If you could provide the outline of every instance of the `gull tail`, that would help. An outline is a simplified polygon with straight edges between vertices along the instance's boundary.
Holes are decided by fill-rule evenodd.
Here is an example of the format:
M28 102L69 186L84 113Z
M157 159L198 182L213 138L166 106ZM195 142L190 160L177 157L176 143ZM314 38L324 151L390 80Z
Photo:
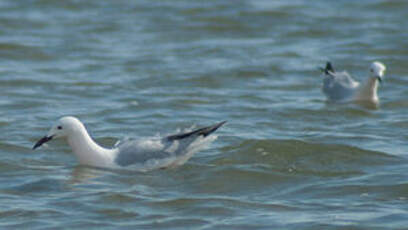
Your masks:
M332 62L328 62L327 61L326 66L325 68L321 68L321 66L319 69L326 74L334 73L335 71L331 63Z
M171 141L178 140L194 136L201 136L206 137L217 130L220 127L226 123L228 121L224 121L214 125L202 128L185 133L173 135L167 137L167 140Z

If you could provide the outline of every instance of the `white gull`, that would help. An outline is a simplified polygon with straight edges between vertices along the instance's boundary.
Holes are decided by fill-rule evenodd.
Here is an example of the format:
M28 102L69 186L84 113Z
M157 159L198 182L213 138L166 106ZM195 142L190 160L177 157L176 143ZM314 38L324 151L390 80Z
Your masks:
M100 146L91 138L83 124L77 118L70 116L66 116L59 119L57 123L51 128L47 135L38 141L33 147L34 150L43 144L53 139L60 138L66 138L68 143L72 149L80 164L97 167L116 168L130 166L135 170L144 171L160 168L175 167L183 164L195 153L217 138L215 135L209 136L226 122L225 121L214 125L198 129L193 131L160 138L147 138L123 141L116 144L113 148L109 149Z
M320 69L325 73L325 77L323 81L322 91L326 96L329 101L340 102L355 101L360 102L364 101L378 104L379 100L377 92L378 88L378 83L382 82L386 68L385 65L380 62L376 61L371 64L370 69L370 75L365 83L360 83L353 79L347 71L338 72L334 70L330 62L327 62L326 67Z

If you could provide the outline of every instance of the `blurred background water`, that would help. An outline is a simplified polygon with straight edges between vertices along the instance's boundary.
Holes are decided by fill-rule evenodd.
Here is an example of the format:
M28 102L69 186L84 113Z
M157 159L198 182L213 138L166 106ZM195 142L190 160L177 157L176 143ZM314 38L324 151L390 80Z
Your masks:
M408 225L407 93L408 0L323 1L293 0L289 1L261 0L162 1L36 0L17 1L2 0L0 7L0 229L274 229L406 229ZM175 132L186 127L208 125L225 119L229 123L217 132L220 137L206 150L198 153L184 165L175 169L138 173L128 170L104 170L78 166L68 146L62 141L54 141L47 147L32 152L33 143L45 133L61 115L75 115L81 119L98 142L109 147L119 138L145 136ZM365 80L371 62L378 59L387 65L386 78L380 89L381 104L377 110L354 105L327 104L320 90L322 77L318 70L328 59L339 69L347 69L359 80Z

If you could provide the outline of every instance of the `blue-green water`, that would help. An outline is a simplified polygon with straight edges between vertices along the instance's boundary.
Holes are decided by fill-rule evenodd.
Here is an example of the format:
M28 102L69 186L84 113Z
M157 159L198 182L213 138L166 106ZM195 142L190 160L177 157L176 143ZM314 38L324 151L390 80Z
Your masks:
M334 229L406 229L408 225L408 162L407 153L408 133L408 82L406 66L408 59L408 0L316 1L297 0L291 1L245 0L227 1L147 1L3 0L0 4L0 229ZM228 124L217 131L218 139L179 168L140 173L129 170L104 170L79 166L64 141L53 141L47 148L31 151L34 142L43 135L61 115L75 115L81 119L98 142L109 147L119 138L147 136L168 133L194 125L201 126L228 119ZM354 105L327 104L320 90L322 78L316 67L324 65L328 59L339 69L347 69L363 81L371 62L378 59L387 65L386 77L380 89L381 104L377 110Z

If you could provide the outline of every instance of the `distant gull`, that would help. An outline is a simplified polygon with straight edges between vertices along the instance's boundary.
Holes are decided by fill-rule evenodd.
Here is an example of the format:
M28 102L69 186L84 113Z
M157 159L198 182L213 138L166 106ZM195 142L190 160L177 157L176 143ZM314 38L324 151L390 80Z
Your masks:
M126 140L118 143L111 149L104 148L95 143L88 133L84 125L77 118L70 116L66 116L59 119L57 123L51 128L47 135L38 141L33 147L34 150L43 144L53 139L60 138L66 138L68 143L76 156L80 164L98 167L116 168L130 166L135 169L141 171L146 171L159 168L175 167L183 164L195 153L216 139L217 137L211 134L224 124L226 121L210 126L194 130L194 131L158 138L147 138L132 140Z
M325 77L323 81L322 91L326 96L329 101L341 102L354 101L364 101L374 103L378 103L379 99L377 94L378 84L382 82L386 68L385 65L380 62L376 61L371 64L370 69L370 75L364 84L362 84L356 81L350 76L348 72L344 71L340 72L335 71L331 63L328 61L325 68L319 68L325 73Z

